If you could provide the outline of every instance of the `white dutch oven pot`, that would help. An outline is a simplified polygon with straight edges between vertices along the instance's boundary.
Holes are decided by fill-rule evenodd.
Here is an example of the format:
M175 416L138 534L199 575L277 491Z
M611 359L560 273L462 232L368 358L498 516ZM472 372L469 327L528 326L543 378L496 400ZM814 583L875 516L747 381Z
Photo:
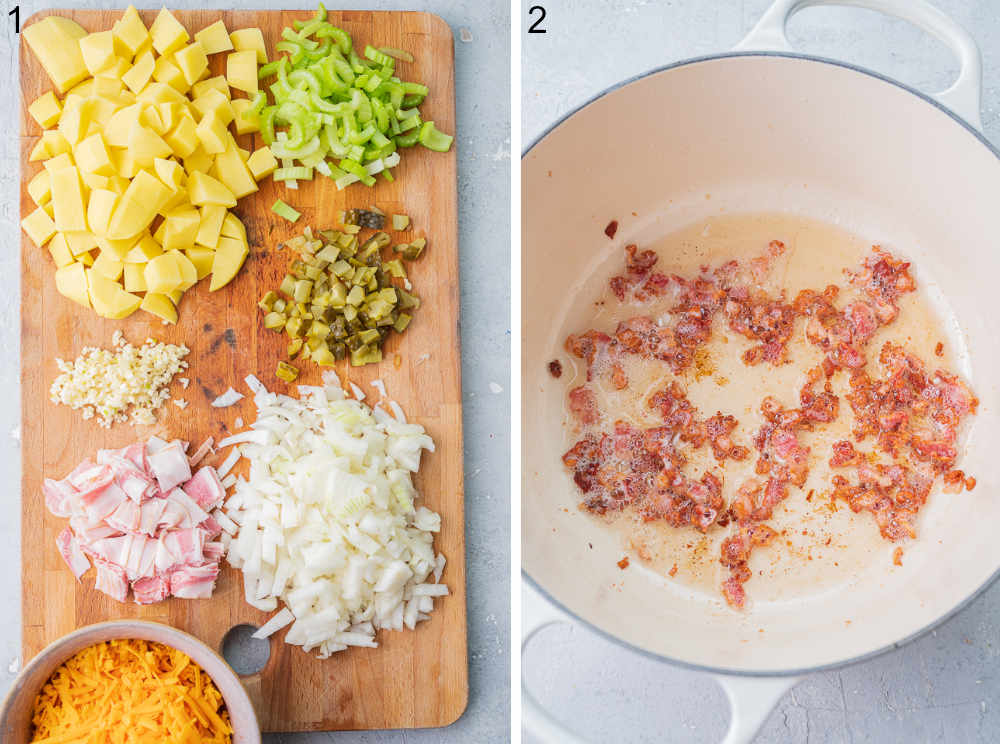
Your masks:
M716 675L728 694L733 713L726 743L749 742L780 697L805 674L868 659L917 637L964 607L996 578L1000 561L994 446L999 429L996 373L1000 368L1000 345L993 322L1000 274L1000 156L980 134L981 55L970 36L942 13L919 0L842 0L836 3L878 10L910 21L948 44L960 59L961 73L952 88L930 97L855 66L791 53L784 29L790 16L804 6L834 4L823 0L778 0L733 53L682 62L634 79L604 93L554 126L523 157L523 478L522 563L525 581L522 648L541 627L558 621L582 623L623 644L669 662ZM860 235L899 246L917 264L920 283L942 298L942 312L954 321L951 342L961 351L961 369L982 401L960 466L980 480L976 490L956 498L935 493L921 518L919 539L908 545L903 567L889 572L882 563L837 590L754 605L750 614L730 611L715 597L700 596L661 580L651 571L617 569L621 539L577 512L578 495L560 463L565 385L547 374L546 362L561 355L564 336L589 322L582 298L594 298L598 268L621 258L621 245L675 230L723 207L730 212L786 210L845 226ZM546 742L584 742L549 714L522 688L524 724ZM622 223L613 242L601 233L611 217Z

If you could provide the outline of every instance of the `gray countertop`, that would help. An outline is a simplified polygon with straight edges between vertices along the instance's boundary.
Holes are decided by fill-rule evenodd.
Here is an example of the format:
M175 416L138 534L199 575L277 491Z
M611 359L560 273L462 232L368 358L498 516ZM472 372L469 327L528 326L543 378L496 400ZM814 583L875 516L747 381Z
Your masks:
M839 671L810 676L785 696L760 733L757 742L994 742L1000 740L1000 582L942 627L901 649ZM546 7L545 35L522 33L522 139L526 147L557 119L616 82L673 61L728 50L746 34L768 6L770 0L551 0L538 2ZM636 742L719 742L728 718L725 696L710 678L641 657L580 628L554 626L543 630L529 646L523 662L528 685L558 718L595 741ZM798 51L855 62L928 92L947 88L959 69L944 45L907 24L866 10L818 7L798 14L789 25L789 35ZM986 136L1000 145L1000 4L991 1L933 0L934 4L970 31L982 50L985 66L983 112Z
M490 742L506 740L509 729L509 610L510 592L509 425L510 335L509 331L510 199L510 121L509 90L510 6L501 0L426 0L416 3L405 0L384 0L376 5L379 10L426 10L444 17L455 36L461 287L462 364L465 438L467 583L470 696L467 712L452 727L437 730L265 736L265 742L305 744L312 742ZM10 392L0 397L0 470L9 486L0 527L0 562L10 567L0 575L0 596L7 598L0 608L0 691L5 692L20 667L19 494L19 350L19 153L17 109L8 104L0 112L0 130L9 132L0 142L0 225L7 247L0 255L0 347L8 352L0 362L0 387ZM18 44L11 25L0 36L0 73L10 96L18 89ZM61 0L48 6L40 1L20 5L21 20L51 5L107 8L107 2ZM267 9L311 8L311 2L267 2ZM190 0L172 0L170 8L204 8L206 3ZM373 8L372 4L349 2L337 8ZM491 383L498 383L504 390L496 394Z

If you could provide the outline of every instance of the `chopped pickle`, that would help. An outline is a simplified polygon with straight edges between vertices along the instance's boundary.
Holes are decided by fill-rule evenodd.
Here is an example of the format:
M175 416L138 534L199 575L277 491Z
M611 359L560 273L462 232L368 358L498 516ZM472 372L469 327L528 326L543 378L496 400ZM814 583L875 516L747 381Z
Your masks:
M283 361L279 361L277 365L276 374L278 378L288 382L292 382L298 377L299 371L297 368Z
M277 312L270 312L265 316L264 321L265 328L275 330L279 330L283 329L286 323L286 317L283 313Z
M303 341L299 338L295 338L290 342L288 346L287 353L290 359L294 359L299 353L303 347Z

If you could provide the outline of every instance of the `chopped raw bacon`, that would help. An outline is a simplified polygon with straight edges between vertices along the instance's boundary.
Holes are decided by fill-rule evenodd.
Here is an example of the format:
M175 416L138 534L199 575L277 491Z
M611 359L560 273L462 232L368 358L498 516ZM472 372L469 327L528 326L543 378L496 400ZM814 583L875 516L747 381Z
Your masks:
M78 579L90 568L89 554L98 570L95 587L120 601L126 601L130 585L136 603L147 604L173 596L193 598L210 597L223 550L222 543L214 541L223 531L218 521L208 513L223 502L226 492L214 468L204 465L192 475L183 443L175 441L149 452L143 442L120 450L99 450L95 461L86 460L61 482L46 478L43 487L47 507L57 516L69 518L69 524L56 539L59 551Z

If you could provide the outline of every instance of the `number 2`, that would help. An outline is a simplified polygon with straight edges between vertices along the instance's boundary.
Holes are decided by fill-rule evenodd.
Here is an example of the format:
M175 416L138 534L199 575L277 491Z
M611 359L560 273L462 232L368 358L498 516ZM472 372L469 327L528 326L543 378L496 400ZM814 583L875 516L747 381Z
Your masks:
M528 33L547 33L547 30L539 27L546 17L546 10L541 5L534 5L529 8L529 16L538 11L540 14L536 20L531 25L528 30Z

